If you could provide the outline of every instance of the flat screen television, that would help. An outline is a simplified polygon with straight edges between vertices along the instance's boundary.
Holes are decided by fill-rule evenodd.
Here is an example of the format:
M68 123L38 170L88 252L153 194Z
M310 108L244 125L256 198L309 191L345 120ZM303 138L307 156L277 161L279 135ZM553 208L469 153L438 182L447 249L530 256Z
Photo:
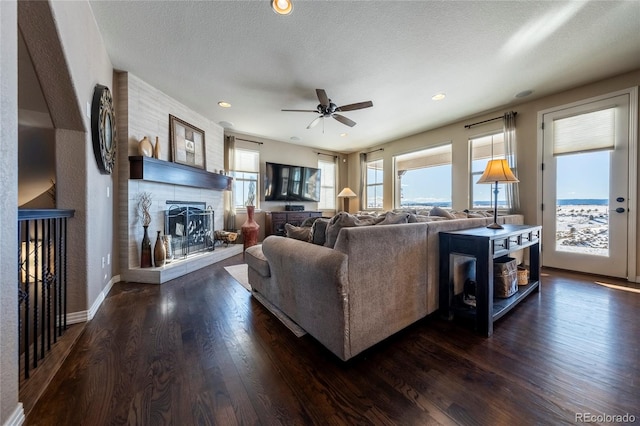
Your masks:
M265 191L265 201L301 201L320 202L321 169L266 162L266 167L264 179Z

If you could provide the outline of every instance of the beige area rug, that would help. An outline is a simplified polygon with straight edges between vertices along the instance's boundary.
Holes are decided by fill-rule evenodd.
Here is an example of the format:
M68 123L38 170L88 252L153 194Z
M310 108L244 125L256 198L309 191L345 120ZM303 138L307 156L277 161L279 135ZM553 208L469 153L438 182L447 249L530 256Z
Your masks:
M248 281L248 264L240 264L236 265L228 266L224 268L230 275L248 291L251 291L251 287Z
M303 337L307 332L294 322L285 314L273 305L257 292L252 292L252 296L257 300L279 320L297 337ZM245 263L238 265L234 265L225 267L225 270L240 284L249 291L252 291L248 279L248 267Z

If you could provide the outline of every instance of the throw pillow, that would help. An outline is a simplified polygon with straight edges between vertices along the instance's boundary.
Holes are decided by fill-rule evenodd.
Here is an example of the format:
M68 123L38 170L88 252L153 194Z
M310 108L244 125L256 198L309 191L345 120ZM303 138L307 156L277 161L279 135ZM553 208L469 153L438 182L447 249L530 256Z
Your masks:
M456 217L452 214L450 213L446 210L439 207L433 207L429 213L429 216L434 216L443 217L449 219L455 219Z
M311 237L310 241L314 244L320 245L324 245L326 240L326 230L330 220L329 218L319 218L315 220L311 228Z
M339 233L342 228L345 227L364 226L373 225L383 220L383 217L366 219L359 219L352 215L345 212L340 212L331 219L327 227L326 234L326 238L324 246L333 248L337 239Z
M384 225L397 224L408 223L409 219L410 213L404 212L396 212L390 211L385 214L384 219L377 224Z
M311 217L304 219L304 220L300 225L300 227L311 227L313 224L319 217Z
M311 238L311 227L299 227L286 223L285 226L285 233L286 237L296 239L303 241L309 242Z

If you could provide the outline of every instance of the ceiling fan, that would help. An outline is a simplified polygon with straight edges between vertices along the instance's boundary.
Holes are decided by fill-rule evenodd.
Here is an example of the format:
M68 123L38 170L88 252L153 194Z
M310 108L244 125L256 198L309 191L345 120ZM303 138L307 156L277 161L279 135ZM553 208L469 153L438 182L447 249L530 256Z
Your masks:
M310 112L319 113L320 115L313 120L307 127L307 130L315 126L322 119L326 117L331 117L345 125L352 127L356 125L356 122L344 116L336 113L339 112L351 111L365 108L372 107L373 103L369 101L362 102L345 105L339 107L330 100L324 89L316 89L316 92L319 102L315 110L282 109L282 111L293 112Z

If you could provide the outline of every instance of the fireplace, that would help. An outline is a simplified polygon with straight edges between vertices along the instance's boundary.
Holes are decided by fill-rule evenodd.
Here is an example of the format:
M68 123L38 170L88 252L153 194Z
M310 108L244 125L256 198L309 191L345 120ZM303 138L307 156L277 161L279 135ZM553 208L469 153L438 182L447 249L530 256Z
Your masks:
M195 253L210 251L214 251L214 210L210 207L206 207L205 203L201 202L177 201L167 201L168 208L165 212L165 235L171 235L171 246L174 258L178 259L183 258Z

